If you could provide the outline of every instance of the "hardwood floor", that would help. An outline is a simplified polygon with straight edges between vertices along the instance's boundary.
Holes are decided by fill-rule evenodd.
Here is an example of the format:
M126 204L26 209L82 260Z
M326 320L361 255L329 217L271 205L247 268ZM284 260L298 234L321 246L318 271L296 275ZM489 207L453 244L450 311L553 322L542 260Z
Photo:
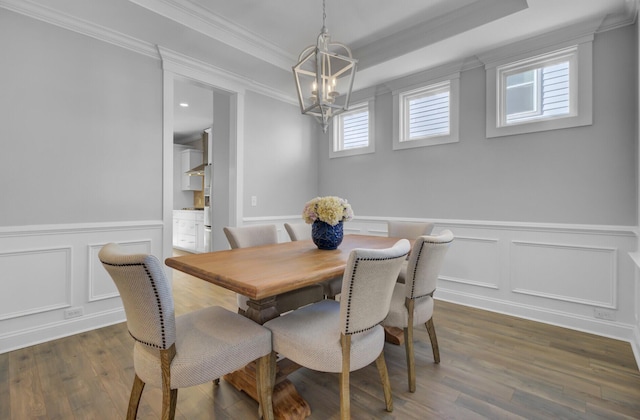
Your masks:
M640 375L629 344L623 342L444 302L437 300L434 318L441 354L441 364L434 364L428 337L425 328L418 328L415 333L417 388L414 394L408 392L404 348L386 343L385 352L393 392L394 412L385 413L382 389L375 363L351 375L352 418L357 419L607 419L640 419ZM132 339L123 323L0 355L0 420L47 419L124 419L133 378ZM218 386L208 384L179 390L176 419L257 419L257 403L222 380ZM289 376L313 410L310 419L339 419L339 388L337 375L301 369ZM176 272L174 276L174 295L177 315L214 303L235 310L235 296L229 292L189 276ZM143 393L138 419L156 419L160 417L161 395L159 388L147 387Z

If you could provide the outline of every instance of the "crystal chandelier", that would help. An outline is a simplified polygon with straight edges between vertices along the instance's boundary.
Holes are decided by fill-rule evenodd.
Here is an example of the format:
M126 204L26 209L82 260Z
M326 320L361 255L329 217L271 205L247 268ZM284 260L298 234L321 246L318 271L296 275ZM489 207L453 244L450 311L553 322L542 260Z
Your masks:
M323 25L316 44L308 47L302 51L299 57L299 61L293 68L299 102L302 114L314 116L322 126L325 134L333 116L347 111L356 69L357 60L353 59L350 49L342 43L332 42L325 24L326 15L325 8L325 0L323 0Z

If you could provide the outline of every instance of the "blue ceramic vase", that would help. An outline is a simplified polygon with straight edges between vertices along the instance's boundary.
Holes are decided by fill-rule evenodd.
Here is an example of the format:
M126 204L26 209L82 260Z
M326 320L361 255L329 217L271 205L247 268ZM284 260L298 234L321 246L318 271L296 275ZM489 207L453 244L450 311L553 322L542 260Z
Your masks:
M317 220L312 223L312 240L320 250L336 250L343 240L343 221L334 226L322 221Z

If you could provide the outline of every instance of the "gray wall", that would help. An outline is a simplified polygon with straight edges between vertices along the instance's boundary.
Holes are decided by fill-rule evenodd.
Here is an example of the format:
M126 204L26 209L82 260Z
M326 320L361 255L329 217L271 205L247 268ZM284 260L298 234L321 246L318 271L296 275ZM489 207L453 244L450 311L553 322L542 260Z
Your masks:
M297 106L281 102L253 92L247 92L245 101L246 119L244 154L244 217L250 217L301 214L305 202L317 195L318 185L317 124L314 119L301 115ZM251 196L257 196L257 206L251 207Z
M596 35L594 43L594 122L592 126L489 139L485 138L485 74L483 66L461 73L460 143L396 151L392 151L392 93L377 95L375 107L375 154L333 159L328 158L330 135L323 135L319 170L320 194L344 196L352 203L355 213L360 215L450 219L620 225L637 225L636 150L636 53L635 27L630 26Z
M222 228L230 224L230 204L227 199L229 195L230 173L230 135L232 123L231 118L231 99L228 95L215 91L213 97L213 105L214 121L212 129L213 144L212 155L212 184L213 188L212 203L212 235L211 242L213 250L228 249L228 244Z
M0 69L0 141L2 145L0 156L0 226L162 219L162 84L160 63L156 60L32 19L4 10L0 14L0 50L3 54Z

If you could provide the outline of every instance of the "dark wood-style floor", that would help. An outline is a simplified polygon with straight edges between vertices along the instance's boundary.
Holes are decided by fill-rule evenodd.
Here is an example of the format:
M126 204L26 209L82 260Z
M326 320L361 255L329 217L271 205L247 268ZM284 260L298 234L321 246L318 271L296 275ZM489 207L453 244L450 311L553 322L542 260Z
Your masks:
M441 351L441 365L434 364L427 333L422 327L416 334L417 391L412 395L407 389L404 348L386 343L385 352L393 391L394 413L385 413L381 386L375 364L353 373L351 381L352 419L640 419L640 375L629 344L622 342L444 302L437 300L434 318ZM0 355L0 420L49 419L123 419L125 414L134 373L132 359L133 340L122 323ZM257 419L257 404L222 380L219 386L208 384L179 390L176 417L180 419ZM312 411L311 419L339 419L339 395L337 375L301 369L290 376L300 393L310 404ZM213 303L235 310L235 296L230 292L177 272L173 275L176 313L181 314ZM143 393L138 419L158 419L162 393L148 386Z

